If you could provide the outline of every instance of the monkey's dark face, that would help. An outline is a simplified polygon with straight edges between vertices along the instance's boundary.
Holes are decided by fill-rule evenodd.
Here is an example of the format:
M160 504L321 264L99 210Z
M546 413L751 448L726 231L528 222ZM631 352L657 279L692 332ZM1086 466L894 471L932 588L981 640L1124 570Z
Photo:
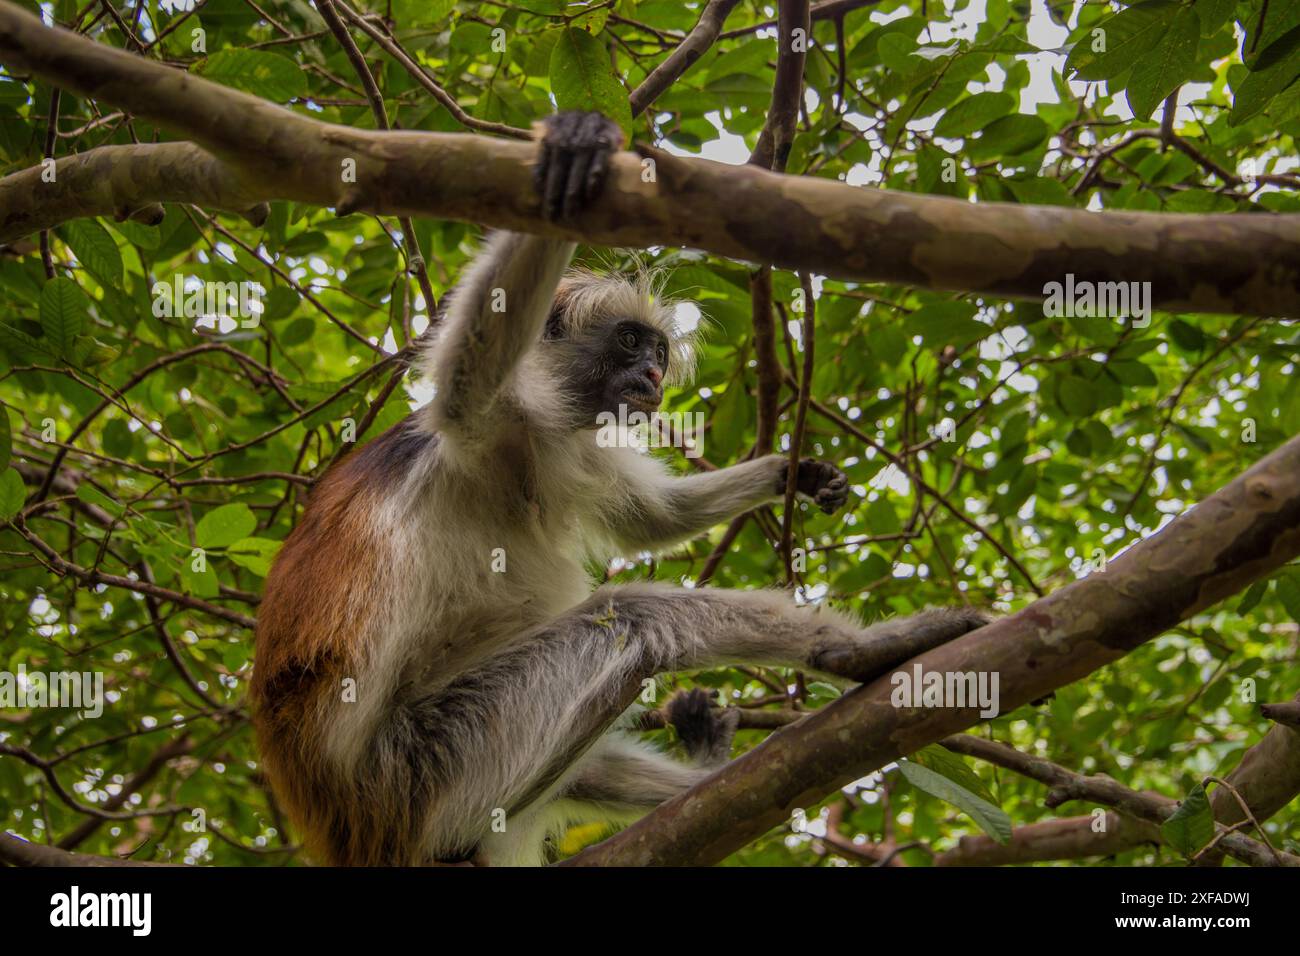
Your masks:
M579 338L550 342L553 346L566 349L567 385L574 397L582 427L598 427L601 413L619 415L620 409L648 414L657 410L663 400L663 382L668 370L671 345L663 333L648 324L628 319L605 322Z

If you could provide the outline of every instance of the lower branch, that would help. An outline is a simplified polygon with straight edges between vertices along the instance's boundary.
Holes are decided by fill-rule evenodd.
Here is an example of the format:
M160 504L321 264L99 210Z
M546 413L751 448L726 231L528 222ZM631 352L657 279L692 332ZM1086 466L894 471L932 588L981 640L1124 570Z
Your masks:
M914 664L930 672L997 672L1002 713L1021 707L1124 656L1136 647L1264 577L1300 553L1300 438L1295 438L1159 531L1108 563L1106 570L1078 580L1018 612L915 659ZM901 757L981 722L977 708L901 708L891 703L893 685L887 676L850 692L764 742L690 790L665 803L626 830L566 861L566 865L706 865L716 863L825 795Z
M1083 800L1111 807L1137 819L1159 825L1177 810L1178 803L1160 794L1134 791L1103 775L1083 775L1041 758L1030 756L1003 744L970 735L959 735L942 741L943 745L954 752L988 761L1050 786L1046 805L1052 808L1073 800ZM1278 851L1238 833L1229 832L1219 824L1218 845L1235 858L1256 866L1300 866L1300 856Z
M956 847L936 855L932 865L947 867L1020 865L1028 863L1113 856L1147 843L1161 843L1158 826L1110 811L1105 814L1105 829L1094 831L1095 819L1092 815L1046 820L1014 828L1009 842L1002 844L985 835L962 836Z
M0 833L0 863L17 867L120 867L175 866L175 864L138 861L70 852L54 847L29 842L5 833Z

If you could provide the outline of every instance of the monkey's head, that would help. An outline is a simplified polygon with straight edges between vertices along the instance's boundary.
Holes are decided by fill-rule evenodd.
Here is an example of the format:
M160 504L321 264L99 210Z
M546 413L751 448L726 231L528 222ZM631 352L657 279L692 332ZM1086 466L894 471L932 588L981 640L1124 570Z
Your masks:
M577 428L597 428L602 412L618 416L621 410L649 414L659 409L666 385L680 384L691 379L694 352L692 336L680 332L674 319L675 303L661 299L655 275L644 270L629 276L615 275L605 276L583 271L569 272L558 288L540 352L559 381Z

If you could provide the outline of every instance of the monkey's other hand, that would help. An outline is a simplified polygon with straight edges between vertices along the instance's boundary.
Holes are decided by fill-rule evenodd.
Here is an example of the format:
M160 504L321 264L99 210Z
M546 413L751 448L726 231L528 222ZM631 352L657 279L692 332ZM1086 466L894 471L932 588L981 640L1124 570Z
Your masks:
M848 492L847 477L840 469L828 462L808 457L800 460L798 466L796 491L811 498L825 514L832 514L846 503ZM783 467L779 474L776 493L784 494L786 490L788 467Z
M702 766L719 766L728 759L732 742L739 720L739 710L735 708L714 708L709 692L699 688L688 691L679 691L670 698L664 708L667 721L672 725L690 757Z
M541 197L543 215L548 221L572 220L600 193L606 180L610 156L623 145L623 133L618 124L597 112L565 111L548 117L536 124L540 134L540 156L534 168L534 183Z
M978 608L957 607L928 609L910 616L893 618L866 628L858 640L847 646L839 643L814 652L810 663L813 668L864 684L890 671L919 655L984 626L994 620L994 616Z

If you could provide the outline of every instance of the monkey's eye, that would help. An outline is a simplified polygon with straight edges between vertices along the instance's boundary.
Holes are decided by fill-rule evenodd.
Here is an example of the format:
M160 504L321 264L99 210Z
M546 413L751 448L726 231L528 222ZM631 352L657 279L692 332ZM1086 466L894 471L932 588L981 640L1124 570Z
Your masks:
M630 350L634 350L637 346L638 342L638 338L635 332L628 329L624 329L618 333L618 341L621 346Z
M660 344L657 349L656 354L658 362L662 366L666 366L668 361L668 354L666 346Z

